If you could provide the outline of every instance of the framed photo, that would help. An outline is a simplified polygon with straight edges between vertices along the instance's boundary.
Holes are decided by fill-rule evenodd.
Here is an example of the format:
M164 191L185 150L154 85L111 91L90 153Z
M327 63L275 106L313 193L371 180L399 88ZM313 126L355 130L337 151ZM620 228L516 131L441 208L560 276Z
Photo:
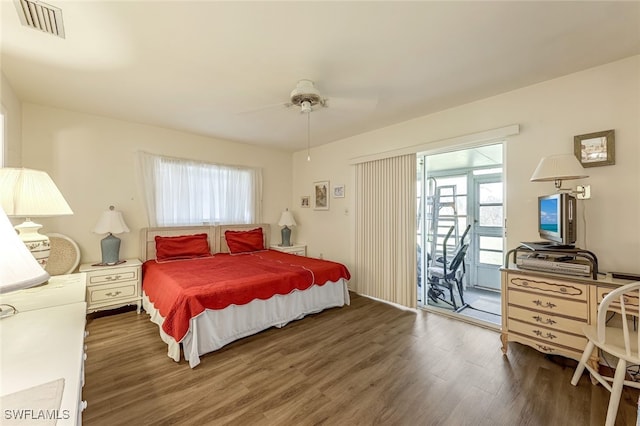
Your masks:
M320 181L314 183L314 193L313 197L314 201L314 210L329 210L329 181Z
M345 185L343 184L339 185L335 185L333 188L333 197L336 198L344 198L345 196Z
M574 152L583 167L592 167L610 165L615 164L615 135L613 129L604 131L580 135L574 137Z
M308 196L301 196L300 206L303 208L309 208L310 206L310 197Z

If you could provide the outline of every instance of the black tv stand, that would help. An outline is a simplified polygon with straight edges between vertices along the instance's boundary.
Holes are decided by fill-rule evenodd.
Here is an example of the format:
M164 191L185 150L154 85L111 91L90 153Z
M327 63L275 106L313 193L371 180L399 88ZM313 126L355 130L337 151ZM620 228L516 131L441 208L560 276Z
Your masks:
M521 245L534 251L539 250L574 250L577 248L573 245L569 245L557 244L552 242L546 241L539 241L535 242L521 242Z
M517 264L517 255L518 251L533 252L538 253L542 255L546 253L550 254L555 253L570 259L557 259L561 261L575 259L581 259L588 262L591 266L591 275L593 280L597 280L598 272L598 261L596 255L590 251L574 247L569 248L559 248L547 242L542 242L542 244L534 243L522 243L521 245L508 251L505 257L505 267L509 267L509 258L511 255L513 264ZM560 246L564 247L568 246Z

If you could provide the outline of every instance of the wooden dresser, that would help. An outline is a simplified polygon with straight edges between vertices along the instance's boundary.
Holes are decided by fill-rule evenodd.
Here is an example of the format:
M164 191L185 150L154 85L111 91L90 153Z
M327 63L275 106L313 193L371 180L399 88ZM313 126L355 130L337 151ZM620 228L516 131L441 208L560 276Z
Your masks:
M604 296L612 289L629 282L602 276L595 280L589 278L555 274L519 269L514 266L501 269L502 279L502 332L501 336L503 353L507 354L508 342L517 342L530 346L543 353L560 355L579 361L587 341L581 329L586 325L596 321L597 313L597 306ZM595 367L598 362L598 354L594 352L590 361Z

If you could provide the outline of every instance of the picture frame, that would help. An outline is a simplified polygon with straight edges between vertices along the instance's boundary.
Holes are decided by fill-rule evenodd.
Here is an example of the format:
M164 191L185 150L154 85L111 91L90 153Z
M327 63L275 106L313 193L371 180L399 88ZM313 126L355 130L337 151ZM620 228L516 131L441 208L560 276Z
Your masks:
M611 165L615 165L615 134L614 130L607 130L574 136L574 153L577 158L583 167L593 167Z
M310 196L306 195L307 196L301 196L300 199L300 207L303 208L309 208L310 206Z
M313 194L314 206L314 210L329 210L329 181L319 181L314 183L314 190Z
M333 197L336 198L344 198L345 196L345 185L343 184L339 184L341 185L335 185L333 188Z

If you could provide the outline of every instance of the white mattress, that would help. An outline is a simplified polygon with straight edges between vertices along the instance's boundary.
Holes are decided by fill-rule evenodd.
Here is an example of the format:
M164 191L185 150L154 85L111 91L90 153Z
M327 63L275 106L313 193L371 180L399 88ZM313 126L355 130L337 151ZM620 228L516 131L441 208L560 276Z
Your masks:
M282 327L291 321L302 318L306 315L319 312L325 309L347 305L350 301L346 280L342 279L336 282L328 282L321 286L315 285L305 290L296 290L286 295L276 295L267 300L256 299L245 305L232 305L222 310L206 310L199 315L191 319L189 330L181 342L177 342L162 330L163 318L143 291L143 308L151 316L150 320L158 325L161 338L168 346L168 356L177 362L180 361L180 343L183 347L184 356L192 369L200 363L200 355L214 351L233 341L256 333L271 327Z

